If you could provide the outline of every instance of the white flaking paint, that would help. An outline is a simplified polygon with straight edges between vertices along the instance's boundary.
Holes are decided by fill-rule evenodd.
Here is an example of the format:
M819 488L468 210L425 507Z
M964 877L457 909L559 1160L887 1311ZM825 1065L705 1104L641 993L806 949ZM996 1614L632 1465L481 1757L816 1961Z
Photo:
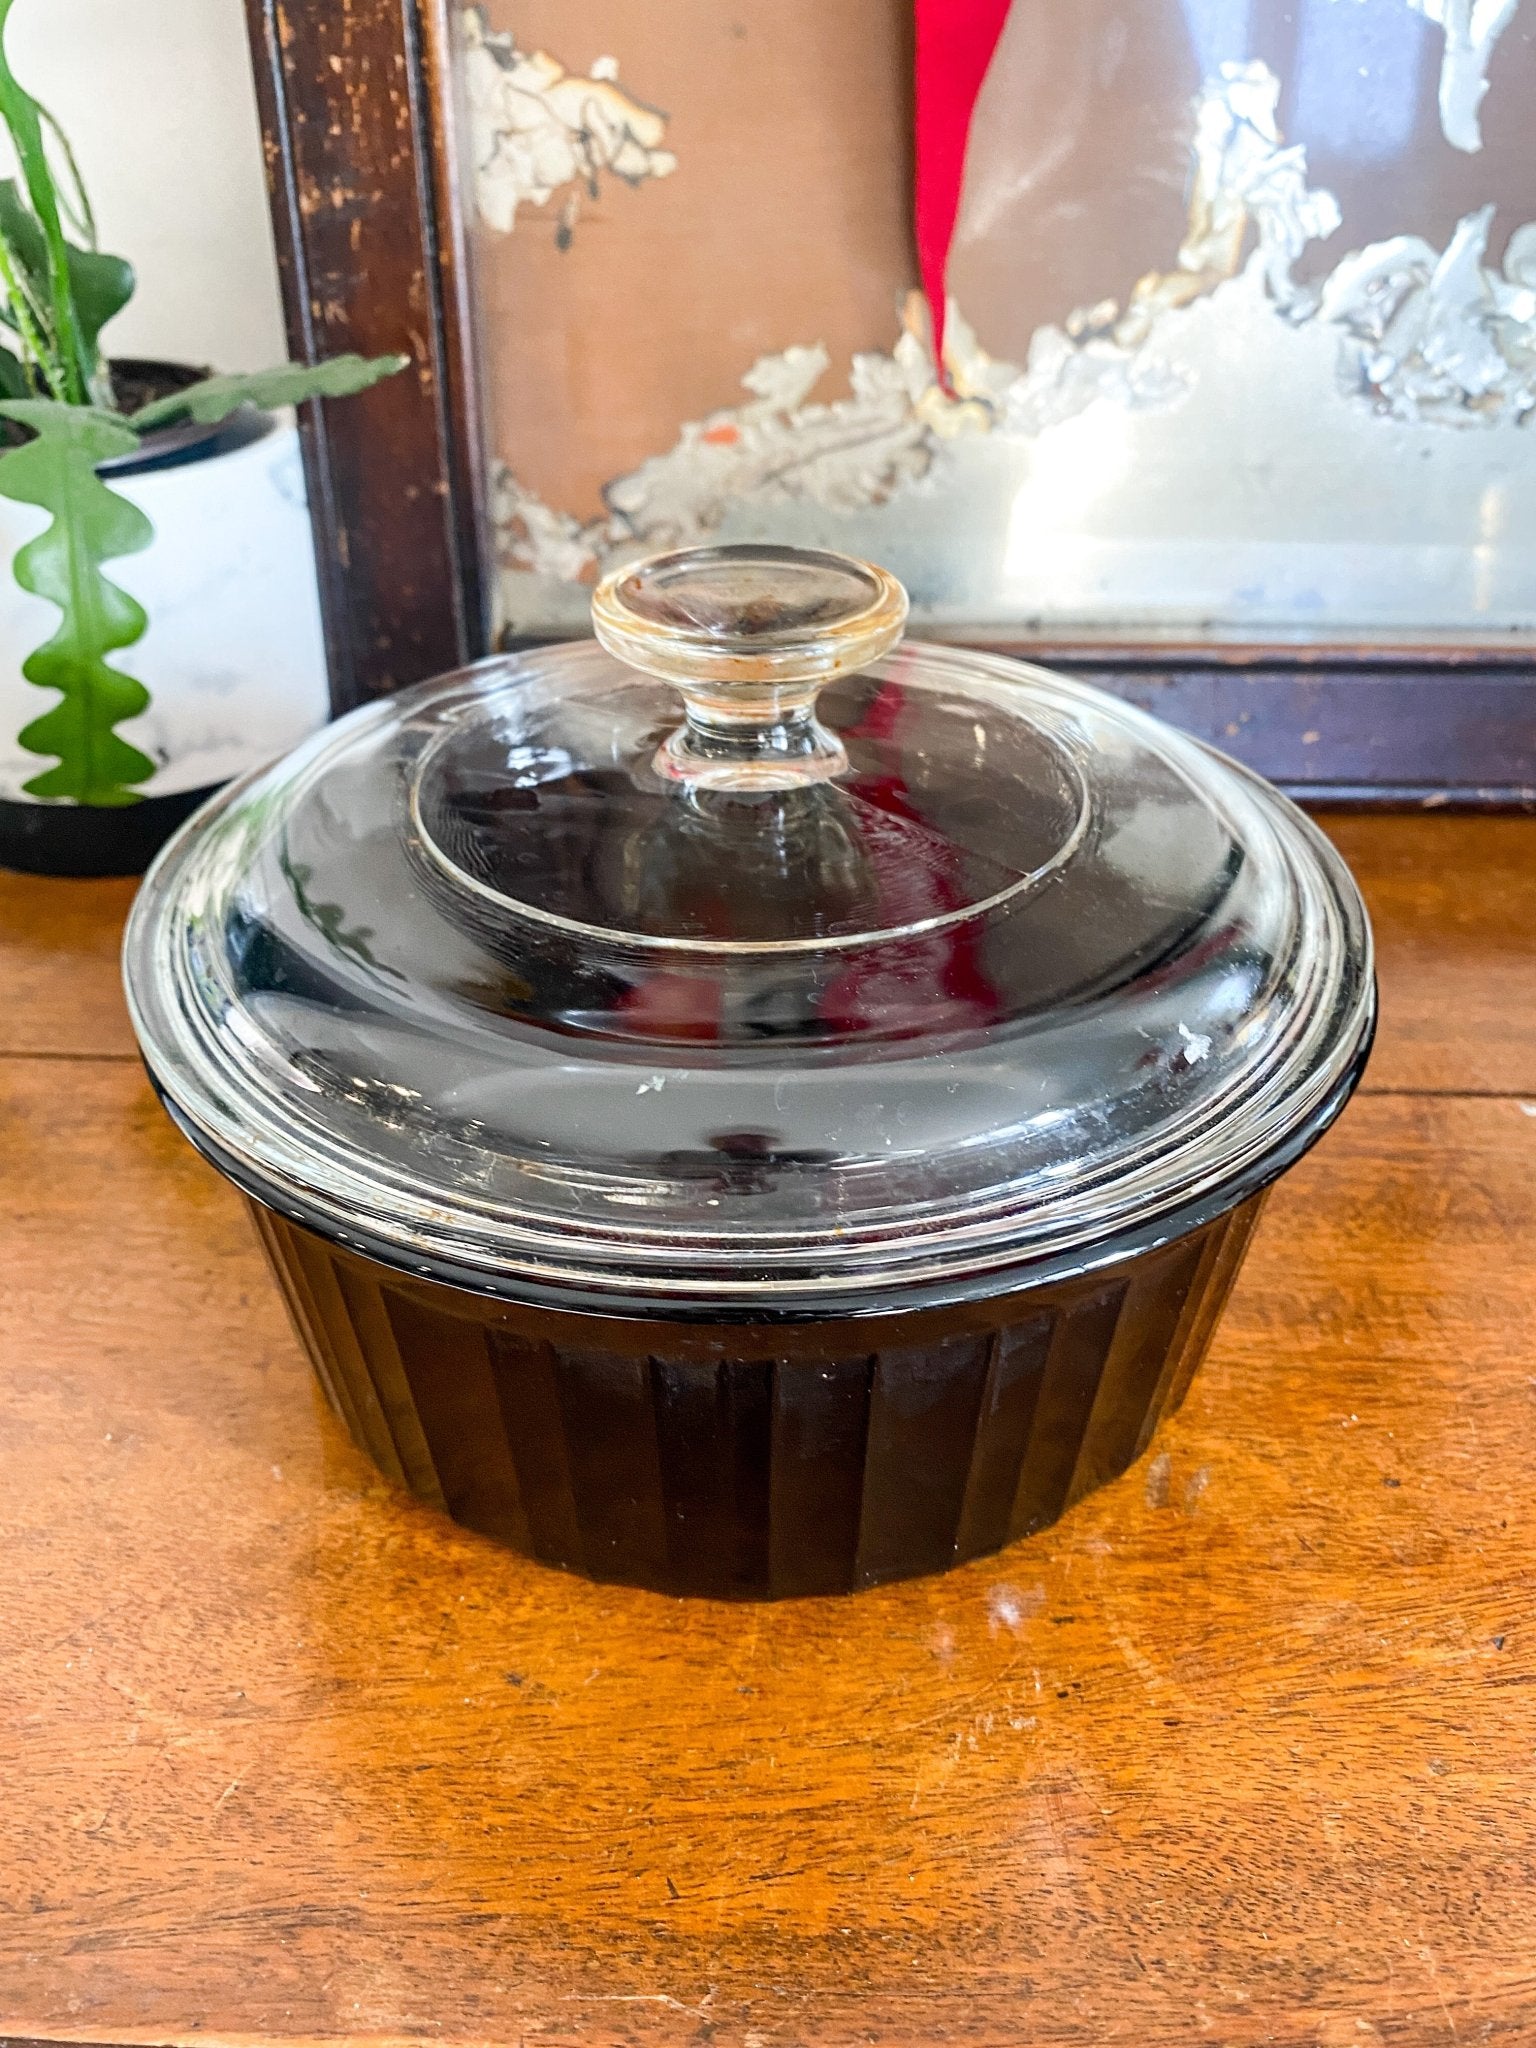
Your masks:
M925 305L913 294L894 350L855 358L847 397L812 397L831 365L819 343L759 359L744 379L748 400L684 425L673 446L607 487L605 513L585 522L543 504L502 471L497 491L507 614L580 625L579 585L625 555L707 539L791 538L878 553L906 576L928 617L986 620L1029 614L1161 616L1171 577L1192 617L1310 624L1329 612L1369 622L1486 623L1524 608L1517 501L1498 480L1521 456L1505 442L1474 463L1424 441L1449 426L1520 430L1536 408L1536 224L1515 230L1500 272L1487 267L1488 213L1468 214L1443 252L1410 235L1345 254L1321 285L1297 278L1298 257L1342 224L1335 195L1308 184L1306 152L1278 129L1279 80L1263 63L1223 65L1197 99L1187 223L1171 265L1145 274L1123 304L1108 300L1036 330L1023 366L989 356L958 306L948 309L945 388L935 374ZM1165 495L1193 492L1226 541L1189 543L1176 570L1165 564L1178 534L1145 537L1131 479L1142 472L1162 477ZM1361 541L1293 533L1281 477L1327 492L1336 525L1358 500ZM1425 540L1419 459L1436 454L1431 550ZM1484 550L1469 568L1468 520Z
M1497 41L1516 16L1519 0L1408 0L1409 6L1442 29L1445 39L1437 101L1445 140L1466 153L1482 149L1479 112L1488 88L1488 69Z
M685 425L675 446L609 486L606 496L619 528L654 545L687 545L714 530L731 501L746 497L769 503L805 500L830 511L848 511L875 504L926 473L930 459L928 430L916 407L932 380L930 359L912 334L904 332L892 354L864 353L853 358L848 397L817 403L810 394L830 365L824 346L798 347L759 360L741 381L752 395L748 402Z
M1198 105L1188 228L1172 269L1143 276L1124 310L1111 301L1036 331L1024 368L988 357L958 306L949 308L945 359L953 388L946 393L935 376L928 325L920 297L909 298L902 332L890 354L869 352L852 359L849 395L825 403L810 396L831 365L824 345L799 346L759 359L742 379L749 401L684 424L674 446L606 487L607 515L585 522L548 506L505 470L496 479L497 525L506 566L568 582L585 580L626 549L690 545L715 532L733 505L802 502L836 514L877 506L928 473L936 443L996 429L1032 436L1079 415L1101 397L1131 409L1172 404L1186 395L1190 380L1149 351L1164 319L1238 274L1250 228L1257 227L1260 264L1270 296L1291 319L1307 317L1317 298L1293 283L1292 266L1308 241L1335 232L1341 216L1332 194L1307 187L1305 150L1284 146L1276 121L1280 81L1264 64L1228 64L1204 87Z
M1034 332L1025 369L1002 378L994 365L987 383L1004 425L1033 435L1078 415L1100 397L1134 409L1174 403L1188 391L1190 379L1148 350L1166 319L1239 274L1252 230L1257 230L1260 266L1270 299L1289 319L1305 319L1316 308L1317 292L1297 285L1292 271L1308 243L1331 236L1342 222L1335 195L1308 186L1305 148L1284 145L1277 118L1281 81L1266 64L1224 63L1197 99L1187 228L1171 270L1150 272L1137 283L1123 312L1115 300L1073 312L1062 327L1046 326ZM951 364L958 389L964 386L966 363ZM969 331L951 314L962 347Z
M1410 9L1442 30L1444 39L1438 88L1438 107L1443 136L1453 146L1470 154L1481 150L1480 108L1489 88L1488 70L1496 45L1517 14L1520 0L1405 0ZM1364 0L1351 0L1351 4L1362 5Z
M564 246L569 239L583 191L595 199L603 172L635 185L672 174L678 159L663 147L667 117L631 98L619 85L617 61L600 57L587 77L569 71L548 53L519 50L511 34L490 32L482 8L471 6L461 12L462 75L478 211L485 224L499 233L511 232L520 205L544 206L559 191L567 194L556 233Z
M819 343L760 358L741 380L751 398L684 425L674 446L607 487L608 514L584 523L550 508L504 471L497 481L497 505L503 557L510 566L577 581L628 546L661 547L691 545L714 531L732 504L747 499L766 504L805 501L827 510L845 512L876 504L926 472L931 458L930 430L917 407L932 378L931 362L916 335L904 333L892 355L865 354L854 357L848 397L815 403L809 395L830 366L828 352Z
M1443 253L1418 236L1396 236L1344 258L1329 278L1322 294L1321 315L1345 330L1339 368L1342 388L1396 418L1466 427L1526 423L1536 409L1536 222L1519 227L1510 238L1501 273L1484 263L1495 208L1491 203L1459 221Z

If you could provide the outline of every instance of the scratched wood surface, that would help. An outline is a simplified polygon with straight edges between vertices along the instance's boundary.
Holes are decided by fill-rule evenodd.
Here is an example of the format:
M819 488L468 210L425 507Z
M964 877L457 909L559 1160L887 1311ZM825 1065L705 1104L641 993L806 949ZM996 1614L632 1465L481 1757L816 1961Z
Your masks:
M389 1490L323 1415L236 1202L169 1129L132 1060L110 982L120 888L5 880L0 905L0 2037L110 2043L333 2040L805 2048L857 2043L1074 2044L1527 2042L1536 2037L1536 1333L1535 822L1372 817L1336 824L1377 910L1387 1010L1372 1090L1275 1196L1211 1360L1147 1460L1043 1536L953 1575L836 1601L737 1609L591 1587L498 1552Z

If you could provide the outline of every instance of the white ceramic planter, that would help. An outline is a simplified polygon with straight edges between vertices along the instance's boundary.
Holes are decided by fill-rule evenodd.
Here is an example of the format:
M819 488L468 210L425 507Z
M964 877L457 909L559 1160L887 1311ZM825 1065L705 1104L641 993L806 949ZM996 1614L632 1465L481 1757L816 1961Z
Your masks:
M153 800L204 790L284 752L324 722L328 714L327 680L312 544L296 426L284 415L256 440L126 476L108 476L113 487L142 508L156 529L149 549L107 564L106 573L139 601L150 618L144 638L111 659L150 690L151 706L117 730L158 764L142 793ZM0 802L31 804L23 785L50 764L19 746L19 731L58 700L23 678L22 663L57 627L56 607L19 589L9 566L16 550L47 524L41 510L0 498Z

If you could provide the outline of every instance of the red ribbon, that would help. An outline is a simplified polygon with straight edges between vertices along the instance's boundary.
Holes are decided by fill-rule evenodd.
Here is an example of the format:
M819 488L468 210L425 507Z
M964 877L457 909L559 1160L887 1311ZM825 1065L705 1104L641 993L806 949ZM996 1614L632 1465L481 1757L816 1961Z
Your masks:
M959 209L967 141L977 99L1009 11L1011 0L915 0L915 226L921 281L929 304L935 357L944 384L945 273Z

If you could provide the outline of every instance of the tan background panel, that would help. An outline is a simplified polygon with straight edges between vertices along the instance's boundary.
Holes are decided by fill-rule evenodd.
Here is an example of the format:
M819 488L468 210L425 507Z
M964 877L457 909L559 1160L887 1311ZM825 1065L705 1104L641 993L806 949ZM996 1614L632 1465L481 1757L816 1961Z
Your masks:
M825 396L844 388L851 353L894 344L902 295L915 276L910 223L910 0L670 0L663 7L626 0L501 0L489 10L491 30L513 29L523 50L544 49L573 72L587 73L598 56L615 56L624 91L670 115L666 145L679 159L675 173L632 189L605 175L597 202L584 197L568 250L556 246L560 193L543 208L521 207L510 236L480 229L475 244L494 450L525 485L554 506L587 517L601 512L600 486L674 443L680 424L745 399L739 380L761 354L822 341L833 359Z

